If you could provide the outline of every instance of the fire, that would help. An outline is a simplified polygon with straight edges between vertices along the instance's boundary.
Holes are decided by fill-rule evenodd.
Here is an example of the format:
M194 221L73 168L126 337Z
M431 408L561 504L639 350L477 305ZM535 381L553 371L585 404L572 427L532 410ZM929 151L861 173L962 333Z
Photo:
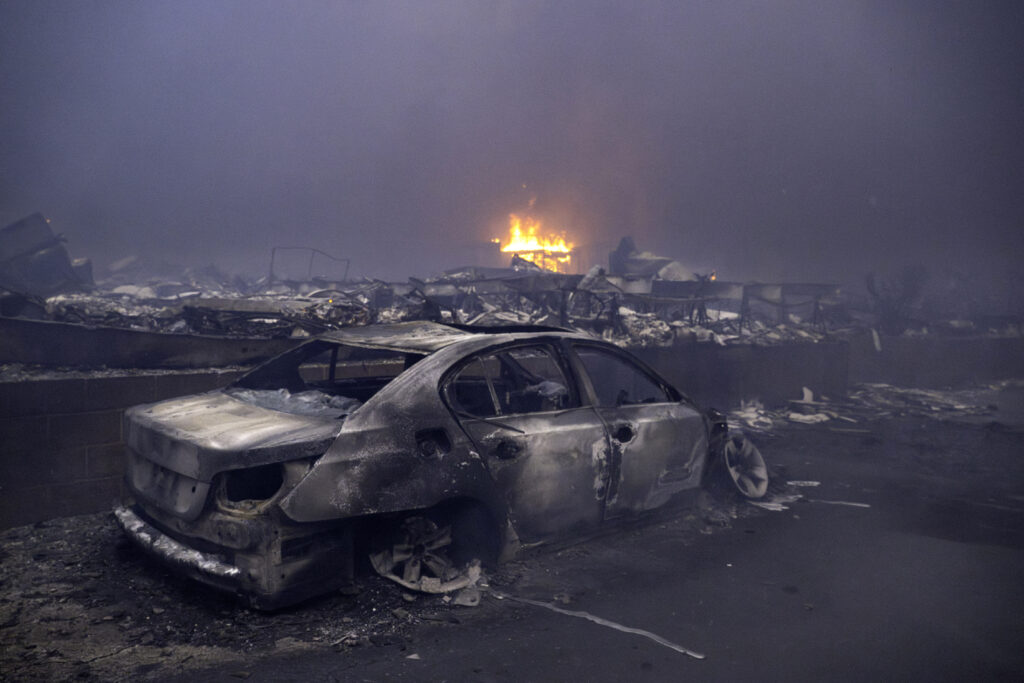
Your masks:
M501 252L512 253L543 268L560 272L567 272L569 268L574 244L566 241L565 237L551 234L545 236L541 233L542 225L541 221L530 216L521 217L516 214L510 214L508 242L501 247ZM500 244L500 239L493 240Z

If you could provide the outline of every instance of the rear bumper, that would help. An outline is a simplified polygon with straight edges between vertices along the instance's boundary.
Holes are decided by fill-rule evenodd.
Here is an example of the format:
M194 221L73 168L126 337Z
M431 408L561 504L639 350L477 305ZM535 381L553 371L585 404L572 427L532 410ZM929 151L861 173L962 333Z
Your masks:
M243 553L226 548L224 553L200 551L188 545L187 537L174 538L131 507L120 505L113 510L115 517L127 536L141 549L176 571L203 584L239 595L254 608L265 610L274 610L338 588L349 589L354 587L353 537L350 524L326 532L320 527L307 527L292 529L284 543L285 556L282 557L281 529L276 533L261 534L266 540Z
M114 509L114 515L124 531L139 547L162 560L171 564L200 580L206 580L219 586L238 583L241 576L241 570L218 555L200 552L177 541L145 521L129 508L120 506Z

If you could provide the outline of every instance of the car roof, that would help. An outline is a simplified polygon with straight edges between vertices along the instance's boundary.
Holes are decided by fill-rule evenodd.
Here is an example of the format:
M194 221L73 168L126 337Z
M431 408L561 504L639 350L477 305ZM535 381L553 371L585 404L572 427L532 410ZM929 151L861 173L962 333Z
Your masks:
M476 337L485 337L499 334L550 333L570 335L571 331L554 327L520 325L497 327L477 327L465 325L452 325L426 321L407 322L344 328L321 334L319 338L359 347L418 353L432 353L447 346Z

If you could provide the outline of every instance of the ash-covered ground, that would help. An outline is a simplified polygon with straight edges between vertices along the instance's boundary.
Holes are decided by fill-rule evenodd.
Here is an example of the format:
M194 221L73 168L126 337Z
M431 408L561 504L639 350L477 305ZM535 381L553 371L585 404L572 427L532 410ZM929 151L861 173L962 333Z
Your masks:
M109 513L59 519L0 533L0 667L11 680L70 679L153 680L200 675L214 679L344 679L359 671L367 678L497 680L567 671L567 652L585 651L597 631L620 654L601 668L605 679L635 675L634 665L659 681L682 675L806 675L835 631L851 635L866 668L880 642L857 643L858 634L878 627L897 634L918 628L918 637L902 643L908 668L930 660L919 672L937 672L940 664L1001 675L1022 667L1020 634L1004 629L1023 606L1021 592L999 578L1024 569L1024 392L1018 383L978 389L957 408L880 413L820 408L848 418L806 423L777 418L754 437L774 470L767 510L721 493L704 493L689 504L636 527L622 528L582 543L529 556L484 577L491 591L476 608L458 607L443 596L412 595L368 572L360 578L358 596L330 595L275 614L254 612L229 597L177 577L145 559L122 537ZM939 636L916 624L900 625L912 616L886 613L886 604L902 600L909 584L951 630L974 628L973 635L935 659L930 643ZM495 591L645 629L708 655L699 663L647 640L526 604L494 599ZM784 660L755 668L740 643L756 634L788 652ZM506 650L551 629L529 662ZM872 547L892 542L896 532L909 557L901 559ZM740 610L729 602L730 591L755 595ZM741 566L755 557L754 579L739 579ZM860 559L845 570L834 558L850 553ZM950 596L948 582L963 580L965 594ZM898 663L893 670L850 669L856 675L902 671ZM717 561L726 548L730 562ZM876 605L877 613L856 606Z
M248 609L229 595L214 591L173 574L140 553L123 535L110 513L53 520L0 533L2 545L0 619L4 670L17 679L100 678L104 680L155 677L215 665L236 664L241 677L260 658L333 648L341 656L350 649L412 644L411 628L418 624L472 628L470 623L499 608L486 599L478 608L458 607L450 597L411 593L367 571L360 576L358 596L329 595L281 612L266 613ZM593 555L593 548L584 543L505 565L483 579L490 589L565 602L581 586L549 576L570 571L565 566ZM654 522L662 532L673 534L682 545L692 545L703 535L725 528L737 515L758 513L730 496L703 494L695 506ZM646 533L642 530L618 530L619 539Z

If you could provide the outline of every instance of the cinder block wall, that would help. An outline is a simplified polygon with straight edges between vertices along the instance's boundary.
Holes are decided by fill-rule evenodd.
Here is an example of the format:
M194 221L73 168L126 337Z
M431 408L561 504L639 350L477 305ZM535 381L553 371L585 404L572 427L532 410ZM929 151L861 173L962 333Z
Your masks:
M635 354L657 370L682 391L705 407L731 408L743 400L758 399L767 405L782 405L789 400L802 398L802 387L811 388L817 396L841 397L847 393L849 362L849 348L847 342L833 342L790 344L766 347L741 345L726 347L709 344L697 344L662 348L632 349Z
M108 510L119 497L123 472L122 416L125 408L176 396L205 391L225 385L239 375L238 371L207 370L169 373L10 382L0 382L0 529L63 516Z
M850 382L882 382L905 386L928 388L962 385L977 382L1024 376L1024 337L1015 336L997 337L891 336L880 335L877 348L871 334L865 334L850 341Z

